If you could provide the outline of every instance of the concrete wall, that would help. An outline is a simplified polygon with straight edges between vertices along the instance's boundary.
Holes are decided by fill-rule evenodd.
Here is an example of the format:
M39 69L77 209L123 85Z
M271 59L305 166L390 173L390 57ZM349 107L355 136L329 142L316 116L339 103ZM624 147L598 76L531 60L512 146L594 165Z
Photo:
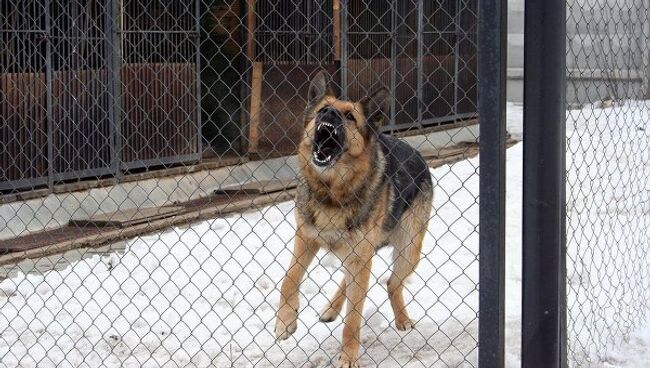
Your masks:
M648 0L567 0L567 73L568 79L567 98L569 102L585 103L597 101L607 97L638 98L644 95L647 88L649 43L648 16L649 7ZM512 101L522 101L523 88L524 18L524 0L508 0L508 98Z

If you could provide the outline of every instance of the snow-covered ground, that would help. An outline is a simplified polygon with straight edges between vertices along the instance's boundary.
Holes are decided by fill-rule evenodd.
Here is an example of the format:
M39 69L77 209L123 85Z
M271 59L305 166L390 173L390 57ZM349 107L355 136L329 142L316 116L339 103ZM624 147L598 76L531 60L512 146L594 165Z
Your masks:
M597 105L567 112L567 259L569 362L572 367L650 367L650 232L650 101L626 101L613 106L604 107ZM521 291L521 221L521 207L511 202L520 198L521 180L521 151L519 145L508 150L507 263L507 314L506 349L508 366L519 366L520 303ZM508 104L508 129L514 137L522 137L521 130L522 109L519 105Z
M293 216L294 202L287 202L254 212L204 222L131 241L125 252L84 259L63 270L39 274L19 274L0 283L0 357L7 366L54 366L62 363L74 366L155 366L280 367L327 366L338 359L342 323L323 324L318 321L318 310L324 305L326 293L332 292L341 276L338 260L330 256L321 256L303 284L301 320L298 332L288 341L277 343L273 335L274 317L279 295L279 284L289 261L295 226ZM417 328L409 333L399 333L391 324L393 317L385 290L390 254L385 248L374 263L372 286L365 314L367 321L363 331L364 366L454 367L476 360L478 281L477 245L478 191L477 158L452 166L445 166L434 171L438 186L435 203L437 209L424 250L426 256L408 286L411 317L417 320Z
M650 101L625 101L606 108L597 105L569 111L567 117L567 186L568 300L569 358L586 362L586 367L650 367L650 342L648 314L650 305ZM615 343L626 340L630 343L619 346Z
M203 222L130 241L124 250L83 257L75 256L68 266L45 272L12 272L0 284L0 366L13 367L179 367L327 367L338 358L342 325L340 319L330 324L318 323L318 312L342 275L336 258L321 254L303 284L299 329L290 340L277 343L272 333L279 286L290 256L295 225L293 218L293 202L286 202L253 212ZM407 333L400 333L392 326L392 315L384 287L389 272L389 250L382 250L375 260L362 333L362 362L365 367L476 367L478 326L478 157L431 170L436 182L435 212L424 247L425 257L407 286L406 298L417 328ZM507 151L507 366L519 367L521 260L521 184L522 144L518 144ZM640 117L645 133L645 165L624 165L618 158L630 160L631 154L602 157L612 163L604 172L634 170L641 192L634 203L618 198L624 205L599 208L620 215L621 208L648 224L647 182L648 174L648 107ZM626 344L609 346L592 367L640 367L650 363L650 325L636 329ZM569 217L588 218L594 213L580 211L593 193L585 190L581 198L569 195ZM509 131L520 137L521 107L509 105ZM614 142L624 143L632 131L602 128ZM587 312L593 306L581 287L571 288ZM570 285L577 281L589 273L583 268L569 270ZM568 129L593 129L592 124L581 124L578 115ZM580 324L594 321L571 318L571 324L580 332ZM605 190L597 206L604 205L610 193ZM607 276L594 271L592 284ZM588 176L594 180L607 181L609 177ZM637 273L648 276L647 259L646 266ZM580 152L591 152L590 146L581 146ZM594 150L590 157L606 154ZM587 330L596 335L606 330ZM618 257L640 257L621 253ZM640 111L620 107L621 111ZM610 300L608 307L618 305ZM583 227L573 231L584 233Z

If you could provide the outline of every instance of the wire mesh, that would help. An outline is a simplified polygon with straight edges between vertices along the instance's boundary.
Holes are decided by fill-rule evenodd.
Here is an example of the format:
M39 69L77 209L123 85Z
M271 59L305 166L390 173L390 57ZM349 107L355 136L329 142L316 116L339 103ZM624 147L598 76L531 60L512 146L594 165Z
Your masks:
M353 364L358 359L362 366L477 366L478 306L478 187L476 66L477 2L468 0L412 1L364 0L294 1L238 0L72 0L0 1L0 365L9 367L92 366L293 367ZM360 103L344 113L351 133L367 134L339 146L341 157L351 160L351 150L362 145L366 151L346 168L382 178L375 188L372 181L333 176L344 192L357 184L360 189L349 197L374 216L398 217L394 228L371 227L360 212L333 233L317 234L325 243L306 272L298 293L287 297L300 299L298 329L287 341L276 341L276 320L281 315L290 262L304 234L302 194L315 195L305 182L306 156L297 148L318 141L308 132L310 95L320 70L331 76L331 94ZM373 258L365 306L324 316L320 311L343 278L347 282L343 298L357 301L355 282L365 268L352 269L364 244L381 247ZM348 208L322 201L316 205L330 210L327 221L334 223ZM417 182L402 168L420 161L427 163ZM411 246L407 262L383 243ZM390 275L407 266L416 270L408 282ZM419 233L402 220L407 214L426 225ZM342 242L352 251L340 261L333 254ZM360 335L353 335L355 312L362 316ZM388 98L374 105L379 87L386 88ZM410 320L400 306L402 285ZM401 144L389 145L388 135L400 135ZM318 319L336 319L325 325Z
M650 176L648 122L650 118L650 107L648 91L650 40L649 6L647 1L616 2L607 0L578 1L567 1L568 11L567 73L568 77L567 98L571 104L567 121L567 185L568 315L569 363L577 367L596 366L616 361L614 353L618 345L630 341L631 333L646 323L649 315L650 270L648 260L650 214L648 185Z

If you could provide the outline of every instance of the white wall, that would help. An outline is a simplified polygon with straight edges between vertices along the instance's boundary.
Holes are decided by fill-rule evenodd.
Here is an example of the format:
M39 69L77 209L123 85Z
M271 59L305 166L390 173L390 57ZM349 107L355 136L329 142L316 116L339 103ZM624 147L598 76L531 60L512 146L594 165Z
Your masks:
M648 20L649 0L567 0L567 57L568 79L567 99L571 102L591 102L612 95L632 98L640 96L643 92L642 79L648 72L648 28L643 26ZM509 0L508 18L508 98L513 101L521 101L522 96L524 37L524 0ZM613 79L614 83L605 83ZM615 88L607 87L615 84Z

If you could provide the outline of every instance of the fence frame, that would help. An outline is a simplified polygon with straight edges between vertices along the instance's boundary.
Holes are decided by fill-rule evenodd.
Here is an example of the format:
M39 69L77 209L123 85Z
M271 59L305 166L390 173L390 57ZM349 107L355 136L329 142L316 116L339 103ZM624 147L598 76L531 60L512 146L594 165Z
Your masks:
M547 0L543 1L525 1L524 72L524 112L522 238L522 295L521 366L529 368L567 367L566 288L566 202L565 197L566 183L565 170L566 132L565 128L566 112L566 0Z
M388 123L382 127L382 131L387 133L412 129L419 129L447 122L478 118L479 112L459 112L460 99L459 92L459 75L462 69L459 62L460 54L460 43L463 35L467 35L471 33L460 26L461 0L454 0L456 12L454 16L454 29L453 34L455 38L454 47L454 73L452 77L454 88L454 95L450 114L445 116L431 117L424 117L425 107L423 92L425 85L425 73L423 60L425 55L425 34L437 34L433 31L425 31L425 21L424 0L409 0L409 2L403 2L395 1L391 2L390 10L392 23L390 32L386 32L390 40L390 57L391 65L397 65L398 54L397 50L400 45L400 5L405 9L407 4L413 5L416 10L417 20L414 34L416 41L416 53L415 60L416 80L417 118L412 122L404 122L400 123L396 122L397 110L397 68L391 68L388 88L392 97L391 115ZM340 76L339 81L342 99L348 99L349 55L349 35L361 34L349 31L349 11L348 6L351 0L340 0L340 12L341 16L340 29L341 44L340 49Z
M478 52L478 86L480 122L480 155L479 196L480 200L479 217L479 319L478 363L480 368L495 367L504 367L505 337L505 201L506 178L505 174L506 136L506 83L507 61L507 0L479 1Z
M39 42L43 42L45 46L43 58L42 72L45 77L45 110L44 123L47 146L44 150L47 165L46 174L42 176L0 181L0 191L30 191L44 187L50 190L58 183L69 180L79 180L109 176L120 179L126 171L136 168L150 169L151 167L198 162L202 159L201 83L200 42L200 0L193 0L195 21L192 25L193 30L179 31L171 31L167 33L185 33L194 43L195 53L186 62L195 64L193 73L196 77L196 117L193 123L197 133L197 148L194 152L185 154L181 153L152 160L137 160L125 162L123 158L124 142L127 138L123 134L123 124L127 117L123 107L123 79L121 75L125 45L123 41L124 34L130 32L123 27L124 6L122 0L103 0L99 3L105 23L101 30L101 49L106 54L102 58L103 64L98 70L105 69L107 77L112 79L105 86L108 101L106 110L109 133L104 143L111 151L108 160L100 167L86 167L76 170L71 168L57 169L56 162L61 153L55 135L57 124L54 114L56 106L53 89L56 69L53 61L54 47L53 43L56 38L86 40L93 38L86 35L73 35L66 33L62 36L53 34L54 20L49 1L43 8L43 26L27 30L17 29L0 29L0 33L39 33ZM70 71L95 70L96 68L71 68Z
M51 189L61 181L86 179L103 176L120 179L126 171L201 161L203 152L202 141L202 85L201 74L203 66L201 52L201 18L203 3L199 0L188 2L194 6L194 30L172 31L159 30L154 32L166 34L186 32L196 47L196 53L186 61L196 63L196 111L197 150L164 157L160 160L143 158L132 160L127 157L129 118L122 99L128 92L121 78L127 50L123 35L131 33L123 23L124 12L122 0L101 0L105 22L102 31L104 68L110 81L105 86L107 97L106 118L109 122L110 133L102 144L112 151L100 168L89 167L82 170L57 169L55 164L58 150L56 146L52 147L56 140L55 130L57 123L54 113L57 104L52 95L53 67L52 21L49 6L44 8L46 28L43 33L43 41L46 46L44 71L47 82L46 132L48 140L47 155L48 172L46 177L4 181L0 183L0 191L27 191L39 188ZM455 58L452 76L454 91L449 114L442 116L423 116L426 108L423 95L427 77L423 64L425 53L425 36L425 27L424 0L410 0L410 4L417 9L415 37L417 42L417 56L413 58L417 79L417 120L396 124L397 103L393 98L393 112L389 124L382 129L387 133L415 129L479 117L477 111L461 111L460 73L469 66L461 66L461 41L472 35L477 38L476 33L461 26L461 9L470 5L462 0L451 0L456 10L454 17L455 26L452 31L443 31L454 36L453 54ZM340 17L338 33L340 44L334 43L334 52L338 51L342 95L346 98L348 87L347 79L350 74L348 63L349 51L349 0L335 0L336 16ZM255 153L256 140L249 140L248 132L257 129L251 120L256 116L244 107L241 111L239 144L240 154ZM394 65L397 61L400 36L402 4L395 1L390 6L392 25L389 33L391 50L388 56ZM242 65L242 78L249 83L242 83L242 98L246 107L252 96L246 96L253 77L250 70L255 63L252 55L247 54L249 65ZM241 27L243 47L254 51L254 35L256 28L254 21L246 27ZM240 21L249 20L245 13L254 9L255 0L240 0ZM397 71L392 68L389 85L393 95L397 94ZM143 34L153 32L149 30L138 30Z
M504 367L505 313L505 200L506 96L507 0L496 2L479 2L478 58L479 90L479 110L481 115L480 198L479 220L481 229L479 236L479 281L481 288L479 295L479 313L478 363L480 367ZM107 87L111 103L107 111L111 124L110 145L113 150L106 174L119 178L129 166L123 159L122 138L122 124L126 115L122 105L123 88L121 73L124 58L123 35L125 31L120 25L124 15L120 0L106 0L107 7L104 46L106 53L105 60L107 73L112 79ZM460 13L455 15L455 34L454 89L453 114L446 117L423 119L423 95L424 81L423 55L424 51L424 0L417 0L417 110L418 120L414 123L397 125L394 120L394 108L392 124L386 127L386 131L414 127L422 128L425 124L476 117L477 113L459 113L460 33L467 33L460 28ZM47 79L48 170L47 184L50 189L60 178L54 173L53 132L52 69L51 65L50 14L46 14L47 34L43 37L47 43L45 75ZM201 29L199 11L201 0L195 0L196 53L195 58L199 147L201 147L201 69L200 40ZM341 70L343 95L347 95L348 19L348 0L341 0L341 42ZM183 162L201 159L200 148L198 153L189 155L179 155L158 160L151 164ZM391 60L395 65L398 30L394 25L391 35ZM391 4L392 19L398 18L397 1ZM396 76L391 74L391 91L396 94ZM241 138L243 146L248 144L245 133L247 127L243 125ZM10 189L19 189L15 181L6 181ZM252 79L250 71L247 67L242 77ZM454 0L456 8L460 8L461 0ZM148 165L148 161L140 160L137 164ZM250 7L242 7L241 12L250 11ZM243 117L251 112L243 109ZM31 180L24 185L34 185ZM247 84L243 83L243 95ZM251 119L243 118L247 124ZM240 153L245 156L246 148ZM249 64L256 63L249 59Z

